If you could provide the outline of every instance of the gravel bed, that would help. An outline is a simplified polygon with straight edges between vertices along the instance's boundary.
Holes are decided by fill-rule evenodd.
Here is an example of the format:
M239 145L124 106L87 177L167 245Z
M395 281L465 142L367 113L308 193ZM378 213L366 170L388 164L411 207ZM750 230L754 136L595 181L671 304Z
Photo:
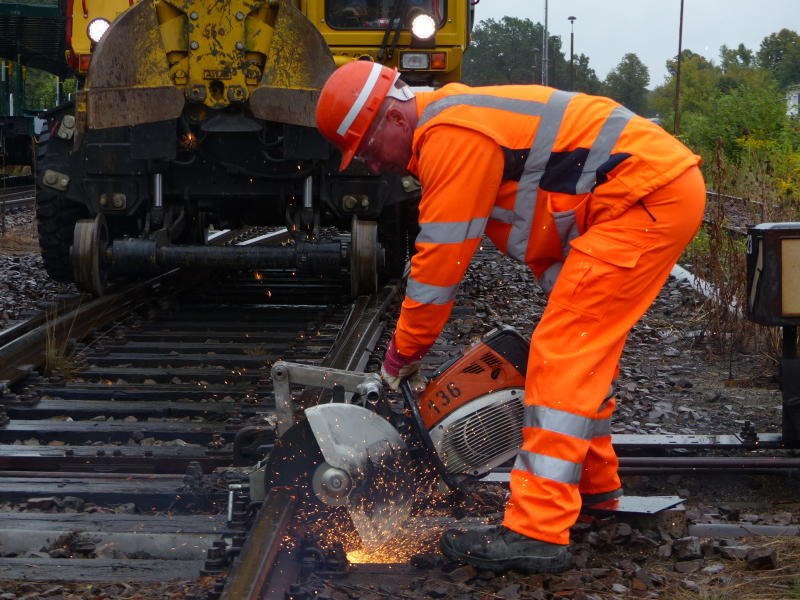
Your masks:
M50 280L45 271L39 252L35 221L35 214L33 208L26 208L5 214L5 231L0 230L0 329L6 328L16 321L28 317L32 312L45 309L56 296L78 293L74 286Z

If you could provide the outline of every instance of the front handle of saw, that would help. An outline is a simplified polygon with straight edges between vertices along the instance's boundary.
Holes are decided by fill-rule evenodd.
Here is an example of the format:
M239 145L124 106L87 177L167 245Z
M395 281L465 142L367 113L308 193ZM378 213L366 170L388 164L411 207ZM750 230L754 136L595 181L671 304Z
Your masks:
M453 475L447 469L441 460L421 416L416 400L415 395L410 384L409 378L406 377L401 380L400 387L405 403L411 414L414 427L437 473L442 479L451 491L457 495L465 504L471 505L472 503L468 495Z

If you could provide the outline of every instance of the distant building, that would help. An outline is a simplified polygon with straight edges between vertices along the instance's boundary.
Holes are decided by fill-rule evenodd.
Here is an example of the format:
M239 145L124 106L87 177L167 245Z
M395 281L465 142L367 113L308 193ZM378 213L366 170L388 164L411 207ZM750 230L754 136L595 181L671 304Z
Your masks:
M791 116L800 116L800 84L796 84L788 87L786 92L787 114Z

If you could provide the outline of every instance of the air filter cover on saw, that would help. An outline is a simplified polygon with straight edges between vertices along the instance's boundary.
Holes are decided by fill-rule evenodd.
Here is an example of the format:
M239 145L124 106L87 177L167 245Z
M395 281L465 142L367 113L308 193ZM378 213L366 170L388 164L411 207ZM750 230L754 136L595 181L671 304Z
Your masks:
M429 434L440 460L448 472L480 476L513 457L522 443L522 429L524 414L524 387L529 342L510 327L491 331L480 340L463 351L462 356L444 365L433 377L418 399L420 416Z

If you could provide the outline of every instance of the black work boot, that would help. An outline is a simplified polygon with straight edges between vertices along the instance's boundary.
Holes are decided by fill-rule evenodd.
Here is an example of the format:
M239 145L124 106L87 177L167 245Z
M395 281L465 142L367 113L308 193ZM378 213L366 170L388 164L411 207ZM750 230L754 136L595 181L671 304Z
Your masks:
M619 497L623 495L622 487L607 492L592 494L581 494L583 507L590 507Z
M568 546L550 543L527 537L502 526L484 526L466 531L451 529L443 533L440 543L443 552L450 560L469 564L481 569L499 572L512 570L528 573L560 572L567 569L571 564L571 556Z

